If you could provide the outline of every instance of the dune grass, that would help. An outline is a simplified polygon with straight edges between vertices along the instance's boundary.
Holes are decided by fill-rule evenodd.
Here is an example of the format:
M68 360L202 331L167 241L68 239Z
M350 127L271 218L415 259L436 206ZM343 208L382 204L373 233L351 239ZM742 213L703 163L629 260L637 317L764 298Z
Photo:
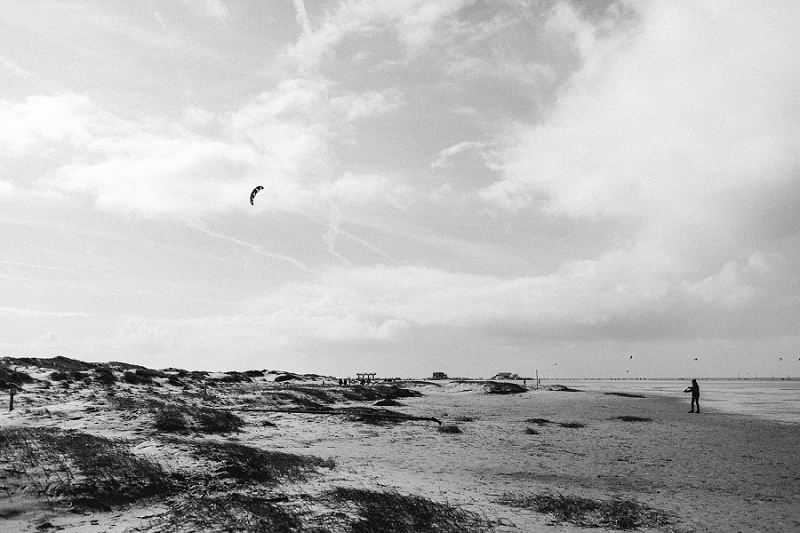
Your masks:
M168 475L160 465L148 459L133 454L127 441L109 439L73 430L62 430L51 427L12 427L0 429L0 463L8 464L6 482L8 487L23 488L30 485L36 488L37 493L52 503L63 501L77 508L105 509L158 495L168 494L175 488Z
M245 424L243 419L230 411L219 409L178 404L170 404L163 402L153 402L151 409L154 428L161 431L174 432L181 432L192 430L203 433L227 433L239 431Z
M541 493L530 495L506 494L498 500L498 503L514 507L530 509L542 513L551 514L556 520L575 524L584 527L600 527L624 530L654 528L661 528L674 522L670 513L652 508L635 500L618 499L600 500L571 495Z
M261 483L274 485L283 482L305 480L308 474L322 468L334 469L335 465L334 459L325 459L315 456L267 450L230 441L210 440L193 440L173 438L166 438L165 442L185 447L192 455L218 464L217 475L243 482Z
M525 420L526 423L535 424L541 426L542 426L546 424L554 423L553 422L547 419L541 418L532 418Z
M627 422L648 422L653 420L650 418L634 416L626 415L624 416L620 416L612 418L613 419L619 420Z
M152 531L179 533L192 533L200 531L227 532L255 532L288 533L304 531L301 517L302 513L292 507L280 505L273 498L233 492L200 498L186 498L172 502L169 511L154 522ZM140 528L135 531L144 531Z
M343 505L355 510L360 520L352 525L350 530L354 533L480 533L493 531L491 524L481 516L444 503L439 503L420 496L400 494L396 492L383 492L360 489L338 487L328 493L328 498L338 505Z

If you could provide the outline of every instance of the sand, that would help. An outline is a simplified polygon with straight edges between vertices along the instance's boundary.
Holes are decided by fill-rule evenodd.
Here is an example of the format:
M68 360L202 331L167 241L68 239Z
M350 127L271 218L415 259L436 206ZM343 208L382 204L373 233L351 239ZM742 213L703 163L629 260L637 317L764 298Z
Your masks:
M578 531L584 528L554 520L552 516L497 503L503 495L551 492L600 499L633 499L675 516L669 531L799 531L800 523L800 426L707 410L698 415L688 413L688 400L655 395L639 398L611 395L601 391L572 392L537 390L507 395L486 394L480 384L448 381L399 385L422 392L422 397L398 399L403 405L392 410L436 419L462 429L460 434L441 433L433 421L412 421L386 425L362 424L340 416L239 411L248 424L239 432L217 437L264 449L286 451L335 459L335 466L290 489L296 493L321 491L334 486L365 488L419 495L480 513L492 522L496 531ZM163 442L146 412L112 410L103 400L104 389L98 385L75 386L67 390L30 385L16 397L16 410L0 414L0 426L52 426L106 436L129 438L135 452L155 459L170 468L191 468L190 461ZM28 499L0 493L0 531L34 531L45 521L66 531L148 531L148 524L166 510L162 504L143 502L109 512L75 513L44 511ZM215 388L217 405L247 407L246 399L283 386L264 379L247 385ZM648 417L649 421L623 421L622 416ZM541 425L525 421L536 417L553 422ZM180 388L163 387L160 392L185 393ZM368 406L373 402L349 402L348 406ZM583 427L562 427L560 423L580 423ZM321 387L319 380L305 385Z

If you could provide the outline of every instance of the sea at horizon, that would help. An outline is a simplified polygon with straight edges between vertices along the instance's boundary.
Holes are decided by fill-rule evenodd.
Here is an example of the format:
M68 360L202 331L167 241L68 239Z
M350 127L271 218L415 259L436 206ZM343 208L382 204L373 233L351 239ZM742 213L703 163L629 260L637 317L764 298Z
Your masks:
M701 389L700 408L726 413L753 416L766 420L800 425L800 379L735 379L717 378L705 379L697 378ZM539 381L541 386L558 384L581 390L608 392L615 391L657 395L685 399L688 408L690 397L682 391L690 384L690 380L662 379L556 379L550 378ZM527 380L527 386L533 386L533 380Z

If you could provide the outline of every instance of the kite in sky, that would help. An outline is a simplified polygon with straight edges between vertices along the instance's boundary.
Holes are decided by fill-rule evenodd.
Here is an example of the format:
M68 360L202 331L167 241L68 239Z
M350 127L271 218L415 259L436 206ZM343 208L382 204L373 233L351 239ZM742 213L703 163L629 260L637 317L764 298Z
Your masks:
M260 185L253 189L253 190L250 195L250 201L251 205L254 205L254 201L255 197L260 190L263 190L263 186L260 186Z

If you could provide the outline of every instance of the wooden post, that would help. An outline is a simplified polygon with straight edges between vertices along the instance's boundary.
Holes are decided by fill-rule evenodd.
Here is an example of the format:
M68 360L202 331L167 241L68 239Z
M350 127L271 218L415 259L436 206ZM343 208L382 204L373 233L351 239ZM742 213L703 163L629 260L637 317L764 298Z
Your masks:
M539 382L538 369L536 369L536 387L537 391L539 387Z
M9 395L10 393L9 402L9 412L13 410L14 398L14 396L16 392L16 387L13 383L9 388Z

